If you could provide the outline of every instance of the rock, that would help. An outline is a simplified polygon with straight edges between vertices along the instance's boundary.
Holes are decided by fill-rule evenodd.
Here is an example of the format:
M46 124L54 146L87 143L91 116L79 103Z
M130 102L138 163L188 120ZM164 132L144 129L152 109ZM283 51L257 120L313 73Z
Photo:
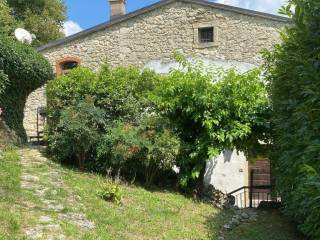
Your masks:
M229 231L232 230L232 226L228 224L225 224L223 227L224 229Z
M58 234L60 235L48 235L47 239L50 240L63 240L67 238L62 234Z
M231 223L230 225L235 226L235 227L240 225L240 221L236 218L232 218Z
M238 214L233 217L239 221L243 220L242 219L241 215Z
M42 229L38 228L35 228L31 229L27 229L25 232L26 236L31 239L38 239L42 238L43 234Z
M43 223L47 223L52 222L53 219L51 217L45 216L41 216L40 218L40 222Z
M35 176L29 175L25 175L21 177L22 181L31 182L35 182L39 181L39 178Z
M234 197L232 196L228 196L224 193L217 189L212 185L209 185L207 188L203 189L202 194L201 192L201 197L204 201L208 202L221 209L226 208L227 208L233 205L234 199Z
M45 226L46 229L50 231L57 231L61 229L60 225L54 224L49 225Z
M244 212L241 214L241 218L244 219L249 219L250 217L248 213Z
M85 216L83 214L75 213L69 213L65 214L60 214L59 216L64 219L67 220L71 221L74 225L76 225L82 229L87 231L91 230L95 228L95 226L94 222L87 220Z

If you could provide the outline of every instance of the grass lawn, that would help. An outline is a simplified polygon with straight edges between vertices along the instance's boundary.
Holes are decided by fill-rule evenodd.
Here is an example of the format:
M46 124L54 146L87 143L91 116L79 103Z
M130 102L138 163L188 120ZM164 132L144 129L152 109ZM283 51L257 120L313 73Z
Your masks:
M16 204L18 204L21 198L20 179L20 172L19 157L17 153L13 150L7 150L4 154L0 159L0 239L14 239L13 235L14 236L18 234L20 227L20 220L22 217L17 209Z
M295 225L292 223L277 210L270 210L266 211L262 210L258 210L258 217L257 221L245 223L236 228L231 232L227 232L225 236L226 240L272 240L304 240L303 236L300 236L296 229Z
M118 205L102 200L98 195L99 183L104 180L101 176L88 173L81 173L75 170L65 168L48 160L35 168L28 169L28 173L38 177L46 190L44 197L47 201L55 201L64 206L61 213L76 212L83 213L87 219L95 223L95 230L85 231L68 221L58 218L59 214L55 211L43 211L43 203L29 191L20 188L21 165L17 154L13 151L8 151L0 161L0 239L24 239L24 230L39 224L37 220L45 214L61 227L56 232L64 235L65 239L102 240L126 240L144 239L153 240L163 239L182 240L218 240L218 233L223 225L230 219L231 213L226 211L222 212L209 205L195 201L178 193L164 190L147 191L143 187L122 185L123 195L123 203ZM225 240L303 240L296 233L293 225L284 217L277 212L260 212L259 221L246 223L230 232L225 233ZM54 173L60 175L63 185L57 186L47 177ZM48 239L46 236L38 239Z

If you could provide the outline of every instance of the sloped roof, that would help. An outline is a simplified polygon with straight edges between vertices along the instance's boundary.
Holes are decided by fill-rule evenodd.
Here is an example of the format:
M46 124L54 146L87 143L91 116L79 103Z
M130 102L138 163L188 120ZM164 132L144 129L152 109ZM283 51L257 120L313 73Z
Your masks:
M246 15L250 16L259 17L272 20L286 23L291 19L277 15L256 11L237 7L221 4L204 0L161 0L156 3L135 11L122 16L111 20L88 29L67 37L51 42L45 45L38 48L40 52L72 41L81 38L85 37L89 35L98 31L103 30L109 27L146 13L161 7L175 2L179 2L199 5L229 11Z

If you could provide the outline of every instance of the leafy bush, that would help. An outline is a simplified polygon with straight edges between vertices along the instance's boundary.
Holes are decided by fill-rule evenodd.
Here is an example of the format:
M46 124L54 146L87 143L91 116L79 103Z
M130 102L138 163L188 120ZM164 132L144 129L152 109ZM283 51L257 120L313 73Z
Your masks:
M7 0L0 0L0 34L11 35L14 31L18 24L16 20L12 15L12 12L10 8L7 3Z
M26 140L26 134L23 125L24 110L26 99L29 94L46 83L46 81L53 78L52 67L44 57L38 53L32 48L21 43L4 36L0 35L0 70L2 70L4 74L8 76L9 82L4 92L0 96L0 106L3 110L2 118L12 130L13 129L22 140Z
M123 197L123 193L120 185L116 183L109 179L106 179L108 180L102 182L98 191L98 195L104 200L113 202L120 205Z
M133 175L136 176L138 167L138 164L134 164L135 157L140 157L138 156L141 151L141 142L138 137L139 133L139 129L128 123L124 123L120 121L116 121L112 127L110 127L102 137L97 149L97 153L98 159L102 162L98 165L103 169L107 169L110 168L118 174L120 175L121 171L125 171L128 169L133 169Z
M176 163L180 148L180 140L172 131L168 126L168 122L162 118L154 116L145 116L139 123L138 125L134 126L127 123L118 122L104 137L99 147L99 157L104 156L104 159L111 159L111 163L109 165L119 169L124 168L130 168L134 166L135 176L142 168L146 184L149 188L157 174L161 171L170 170Z
M177 58L184 68L172 71L168 76L160 76L148 70L143 70L133 67L125 68L121 67L113 69L104 65L98 74L86 68L79 68L72 71L67 75L50 82L47 89L49 117L49 147L58 151L51 151L61 159L65 159L77 153L70 151L64 153L58 150L69 141L76 143L72 136L77 134L68 129L60 134L58 129L66 129L67 117L61 127L61 120L65 114L64 111L88 98L92 99L92 108L96 107L104 111L104 127L94 134L90 135L88 131L77 131L79 135L84 134L85 142L89 139L89 135L95 137L84 146L93 146L85 150L88 166L92 169L104 172L111 167L115 174L136 175L143 176L147 185L151 185L155 177L159 174L172 169L175 164L181 169L180 181L183 186L187 186L192 180L198 180L208 158L217 155L222 151L229 148L234 148L248 152L262 140L267 138L268 123L266 117L269 109L265 87L261 79L259 70L254 70L240 75L234 70L222 71L224 70L207 71L199 64L193 65L178 54ZM64 139L63 135L68 135L69 140Z
M223 150L235 148L247 152L254 146L258 145L258 140L265 140L268 129L267 121L264 117L268 109L268 101L265 87L259 76L261 72L257 69L239 75L234 69L224 71L220 69L207 70L200 64L193 64L187 61L183 56L177 55L177 58L181 65L182 69L172 70L169 75L163 78L152 93L151 99L156 106L156 111L169 118L173 128L177 133L184 143L182 153L178 163L181 170L181 183L184 187L193 180L199 179L201 173L204 169L206 160L217 155Z
M0 93L1 95L4 91L6 87L6 84L7 86L9 80L7 75L5 74L4 73L1 69L0 71Z
M180 152L180 140L173 132L170 128L167 120L165 119L153 116L148 116L142 120L140 127L140 137L143 144L145 156L141 160L143 163L145 170L145 177L147 186L150 186L152 184L155 177L158 172L172 169L176 163L177 157Z
M156 83L158 76L152 72L148 70L141 71L140 69L133 67L126 68L120 67L113 69L106 65L101 68L98 74L87 68L76 68L67 75L63 75L48 83L47 92L50 127L54 127L59 120L61 110L69 105L73 105L89 96L93 101L96 106L106 111L105 122L111 124L116 120L126 120L133 122L139 118L141 112L145 109L148 104L146 96Z
M77 148L59 150L69 141L71 141L71 146L76 145L76 140L84 137L86 143L85 147L96 146L101 136L113 126L115 121L123 120L132 123L137 122L146 106L148 106L147 93L153 86L157 80L158 76L149 70L142 71L136 67L123 68L121 67L113 69L106 65L97 73L87 68L76 68L67 75L61 76L55 80L48 83L47 91L48 103L48 136L49 146L55 156L61 160L66 160L71 158L80 150ZM75 122L71 121L72 125L76 125L79 129L70 126L66 127L70 121L69 110L65 113L66 109L73 108L89 97L92 109L99 109L104 112L103 119L99 119L100 127L98 131L87 124L85 119L81 126L74 118ZM102 172L106 171L107 165L112 159L98 161L96 158L96 147L93 149L83 149L79 152L87 152L86 157L88 168ZM77 139L73 139L75 135L73 131L77 132ZM89 116L80 116L86 119ZM63 135L69 135L68 139ZM76 111L83 111L80 108Z
M320 144L319 140L320 128L319 116L320 102L320 64L319 60L320 52L320 44L319 40L320 30L319 22L320 18L320 1L290 0L288 6L281 11L292 18L292 25L282 31L282 43L276 46L272 52L265 52L265 63L273 109L272 121L274 128L273 138L274 143L273 160L278 188L281 194L286 213L297 220L301 224L300 228L306 235L313 239L320 239L320 230L319 220L320 212L319 204L320 196L319 181L320 175L319 154Z
M99 141L100 131L103 131L105 122L105 112L99 108L95 107L91 101L87 99L87 100L80 102L74 106L68 106L61 112L61 116L57 125L54 130L54 134L49 136L48 138L51 150L57 158L58 157L61 161L69 158L76 157L80 170L83 171L85 167L85 160L89 157L89 153L92 149Z

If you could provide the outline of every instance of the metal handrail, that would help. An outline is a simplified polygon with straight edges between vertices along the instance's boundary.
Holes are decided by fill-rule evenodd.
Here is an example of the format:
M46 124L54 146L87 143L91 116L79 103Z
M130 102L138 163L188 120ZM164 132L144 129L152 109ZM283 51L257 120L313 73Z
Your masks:
M229 193L226 194L229 196L242 190L247 189L270 189L274 187L273 185L261 185L257 186L244 186L233 191Z

